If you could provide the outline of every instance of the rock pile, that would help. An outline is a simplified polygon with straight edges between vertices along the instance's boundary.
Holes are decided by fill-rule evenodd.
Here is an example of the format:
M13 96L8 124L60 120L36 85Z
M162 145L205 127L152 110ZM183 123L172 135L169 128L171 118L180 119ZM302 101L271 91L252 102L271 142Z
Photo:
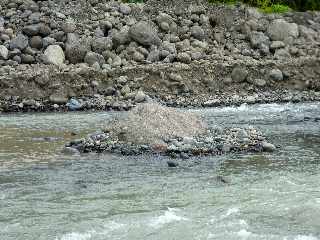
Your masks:
M34 111L75 109L79 110L94 109L107 109L126 110L145 100L148 96L163 100L166 104L176 106L210 106L246 103L281 101L306 101L319 99L319 94L313 93L320 90L320 50L320 12L296 13L292 12L281 15L269 14L262 14L258 10L241 5L229 6L210 4L205 0L194 1L190 0L160 1L149 0L142 4L128 4L121 1L95 0L80 0L76 1L60 0L1 0L0 5L0 111ZM75 99L80 103L75 107L71 104L67 105L71 99Z
M146 153L161 154L173 157L179 157L186 158L196 155L214 155L233 152L247 152L274 151L275 147L271 144L267 142L260 132L252 128L245 129L237 128L228 128L224 129L216 128L208 128L204 122L196 115L190 113L182 112L155 104L143 104L130 111L125 119L118 119L108 125L108 129L103 132L90 135L85 139L80 139L71 142L65 146L70 151L76 149L80 152L107 152L124 154L129 155Z
M243 7L231 9L218 7L203 1L196 5L190 4L179 5L179 0L176 5L169 8L155 6L154 1L148 1L145 5L137 4L129 4L113 1L84 1L64 1L2 0L0 11L0 65L32 64L41 63L59 65L66 64L85 63L97 69L107 69L130 65L158 62L167 63L175 62L188 63L202 59L207 59L216 54L232 55L236 58L243 56L255 58L284 59L310 55L319 56L320 32L320 13L289 13L285 15L263 15L254 9Z

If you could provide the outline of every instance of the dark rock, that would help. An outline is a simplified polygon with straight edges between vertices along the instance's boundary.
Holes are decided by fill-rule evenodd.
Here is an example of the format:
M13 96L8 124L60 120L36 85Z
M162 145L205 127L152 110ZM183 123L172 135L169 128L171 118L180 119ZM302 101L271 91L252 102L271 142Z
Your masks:
M39 36L33 36L30 40L30 46L33 48L37 49L41 49L43 46L42 38Z
M167 163L168 167L173 168L177 167L180 165L178 163L171 161L167 161Z
M46 37L50 35L51 33L51 28L48 26L44 24L39 24L39 33L42 37Z
M105 34L106 36L108 32L108 31L112 29L113 26L111 22L106 20L102 20L104 21L100 21L100 27Z
M228 184L231 182L224 177L222 176L217 176L216 179L216 181L221 183Z
M59 42L64 42L66 38L66 36L64 32L62 31L58 31L58 32L53 33L55 34L50 35Z
M35 58L31 55L26 54L22 54L21 57L21 59L22 63L29 64L31 64L35 62Z
M37 24L33 25L30 25L26 26L22 29L23 33L24 33L28 36L31 37L39 34L39 32L40 26Z

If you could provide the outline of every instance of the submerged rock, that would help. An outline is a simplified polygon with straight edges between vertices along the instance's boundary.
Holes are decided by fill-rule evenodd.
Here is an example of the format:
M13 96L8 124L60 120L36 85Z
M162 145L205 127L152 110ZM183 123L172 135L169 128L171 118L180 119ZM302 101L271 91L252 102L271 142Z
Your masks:
M178 163L171 161L167 161L167 163L168 167L173 168L174 167L178 167Z

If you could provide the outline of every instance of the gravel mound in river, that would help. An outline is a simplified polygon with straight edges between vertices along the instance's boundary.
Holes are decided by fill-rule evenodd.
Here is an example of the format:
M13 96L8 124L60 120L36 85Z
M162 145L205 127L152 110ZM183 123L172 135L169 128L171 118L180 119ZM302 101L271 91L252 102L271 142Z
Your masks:
M194 137L205 133L207 129L207 125L198 115L188 112L184 112L171 108L162 106L155 103L145 103L139 105L130 111L125 118L115 120L109 125L107 130L113 137L117 136L120 141L131 142L137 144L157 144L169 139L176 138Z
M262 133L255 129L250 127L245 129L241 128L209 128L201 118L195 114L190 113L152 103L146 103L139 106L130 111L126 117L113 120L104 132L98 132L87 136L87 138L75 140L66 145L65 151L73 153L76 151L81 153L94 152L102 152L117 153L125 155L132 155L149 153L166 155L168 156L186 158L197 155L217 155L229 153L244 152L253 152L272 151L277 150L275 146L267 142Z

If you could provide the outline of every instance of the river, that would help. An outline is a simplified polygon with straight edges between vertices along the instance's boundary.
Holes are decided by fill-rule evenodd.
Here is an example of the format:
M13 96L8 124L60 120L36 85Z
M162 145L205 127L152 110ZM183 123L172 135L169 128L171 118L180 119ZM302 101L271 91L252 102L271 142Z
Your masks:
M274 104L192 110L204 116L210 125L225 126L253 126L260 129L279 149L273 153L219 156L181 160L176 160L180 166L176 168L168 168L167 163L168 158L157 156L136 156L132 157L106 154L91 154L79 156L66 156L60 153L63 146L69 140L83 136L104 126L113 115L126 113L100 112L96 113L18 114L0 115L0 240L142 240L192 240L217 239L316 240L320 238L320 103L304 103L302 104ZM218 176L224 178L227 182L218 181Z

